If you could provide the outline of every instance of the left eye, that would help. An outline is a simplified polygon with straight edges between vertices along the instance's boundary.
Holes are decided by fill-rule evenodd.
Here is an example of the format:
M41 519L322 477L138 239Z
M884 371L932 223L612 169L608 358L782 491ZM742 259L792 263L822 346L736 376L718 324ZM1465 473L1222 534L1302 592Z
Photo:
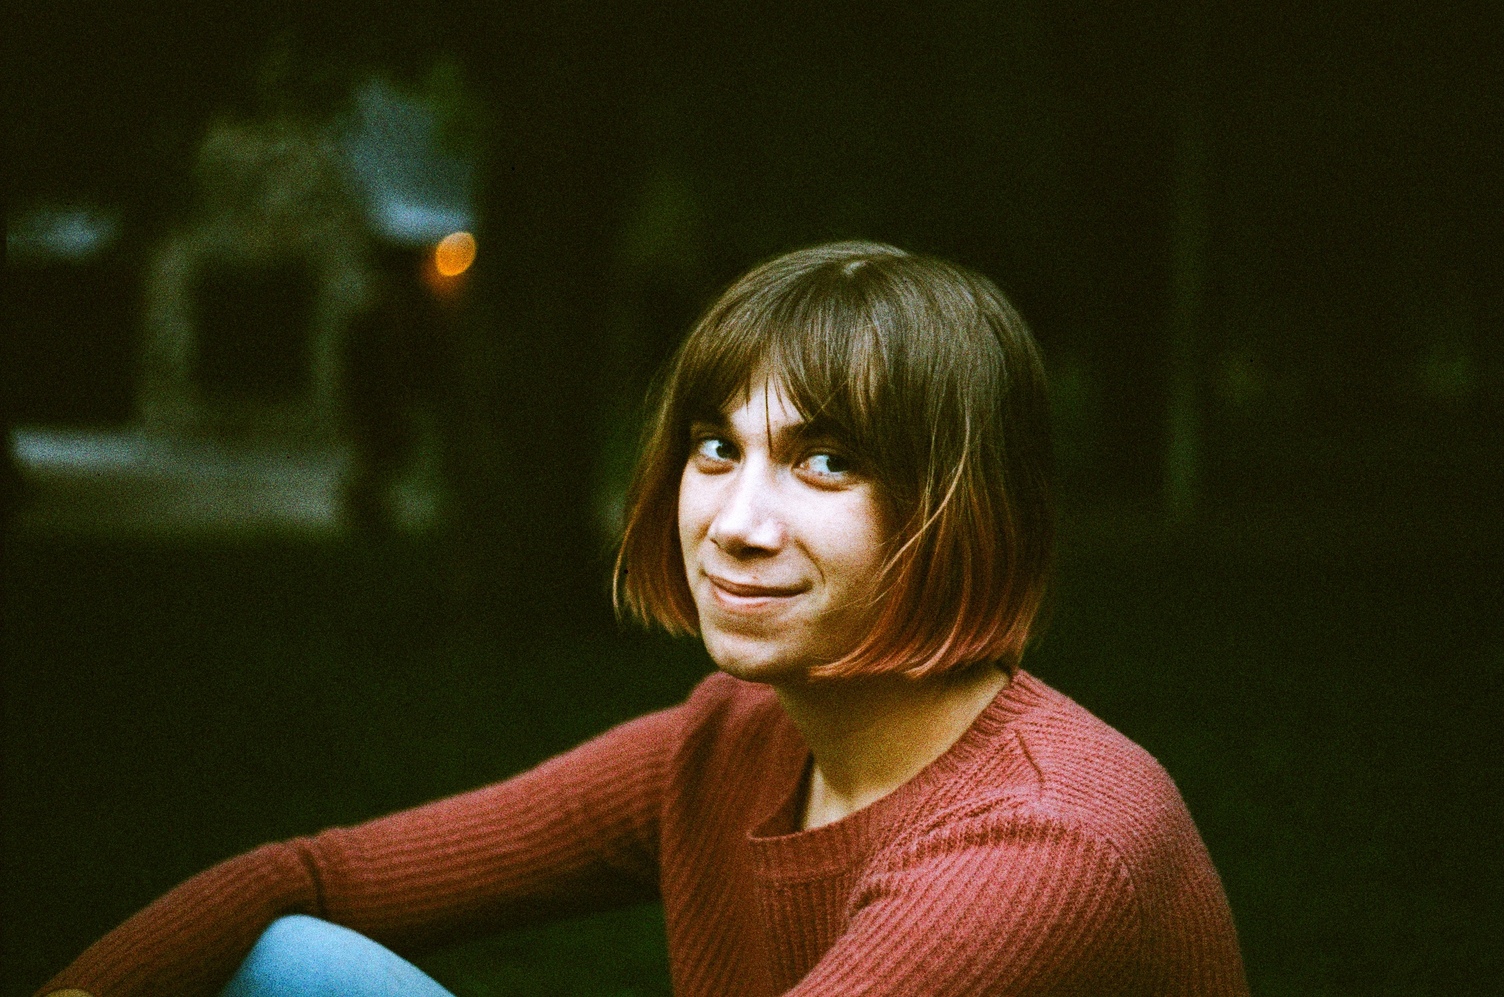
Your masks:
M844 474L850 471L850 464L846 459L838 454L821 452L811 455L804 462L805 467L814 474L824 476L834 476Z

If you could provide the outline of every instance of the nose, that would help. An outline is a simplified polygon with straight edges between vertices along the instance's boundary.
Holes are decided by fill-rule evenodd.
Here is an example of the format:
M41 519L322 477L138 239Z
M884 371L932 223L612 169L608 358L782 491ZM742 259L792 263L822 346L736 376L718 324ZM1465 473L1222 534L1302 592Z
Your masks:
M708 538L726 554L743 557L763 552L775 552L784 544L786 534L785 527L778 513L777 484L765 460L748 459L730 476L721 495L719 505L709 527Z

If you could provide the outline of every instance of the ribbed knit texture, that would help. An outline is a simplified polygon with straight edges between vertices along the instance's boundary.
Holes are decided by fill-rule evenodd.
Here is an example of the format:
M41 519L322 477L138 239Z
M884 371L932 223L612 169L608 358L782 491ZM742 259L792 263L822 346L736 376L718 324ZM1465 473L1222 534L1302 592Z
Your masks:
M808 831L797 830L810 753L768 689L714 674L680 707L639 718L509 781L369 823L259 848L190 879L98 942L42 991L76 986L99 996L215 993L272 919L286 913L307 913L344 924L408 955L503 928L662 897L675 989L681 997L801 995L1240 995L1248 993L1231 916L1218 876L1171 778L1142 749L1027 673L1020 673L952 748L897 791L841 821Z

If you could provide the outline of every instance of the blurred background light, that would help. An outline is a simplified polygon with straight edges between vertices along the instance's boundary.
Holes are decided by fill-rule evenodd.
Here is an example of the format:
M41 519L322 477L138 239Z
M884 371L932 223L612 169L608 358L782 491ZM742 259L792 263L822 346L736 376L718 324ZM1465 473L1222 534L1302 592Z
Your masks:
M79 262L94 256L107 249L119 238L120 220L118 214L89 207L38 205L25 210L9 220L6 235L6 254L11 260L26 259Z
M469 232L459 231L450 234L440 241L434 251L434 265L439 274L446 277L454 277L463 273L472 265L477 253L477 242Z
M378 236L397 245L430 245L450 233L474 228L473 190L474 166L467 157L444 145L435 107L421 97L409 94L384 80L372 78L355 87L352 112L343 137L343 150L355 185L365 203L369 224Z

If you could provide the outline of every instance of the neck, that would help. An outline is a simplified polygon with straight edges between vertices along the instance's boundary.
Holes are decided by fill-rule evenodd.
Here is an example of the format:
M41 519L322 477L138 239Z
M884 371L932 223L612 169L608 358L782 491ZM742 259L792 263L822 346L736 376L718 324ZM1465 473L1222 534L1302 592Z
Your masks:
M1000 668L978 667L958 676L916 681L892 676L871 679L781 684L775 689L784 709L801 732L813 755L813 771L802 823L806 829L832 823L888 795L949 749L1010 680Z

